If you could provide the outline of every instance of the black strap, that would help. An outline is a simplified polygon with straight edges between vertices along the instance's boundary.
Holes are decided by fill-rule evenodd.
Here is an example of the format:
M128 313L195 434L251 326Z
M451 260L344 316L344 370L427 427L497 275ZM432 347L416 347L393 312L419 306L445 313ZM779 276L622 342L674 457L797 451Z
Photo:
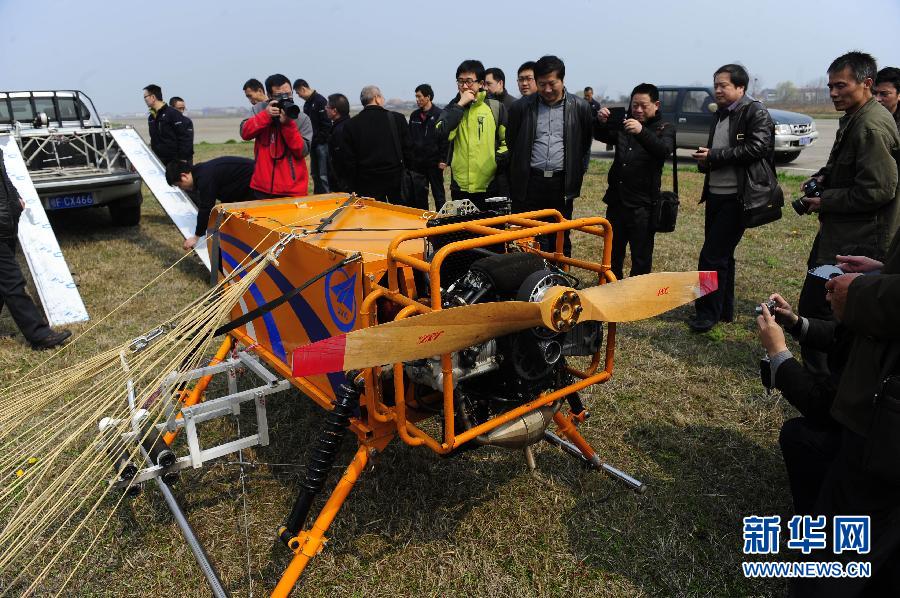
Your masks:
M223 210L218 211L213 232L209 238L210 256L210 285L215 286L218 282L218 277L221 267L220 234L219 230L223 221Z
M269 312L283 304L319 280L336 270L361 259L361 253L355 253L315 276L301 285L273 300L268 302L216 329L213 335L215 337L229 332Z
M355 200L356 196L351 194L344 202L344 203L332 212L328 217L321 220L320 223L311 234L315 234L323 232L327 226L331 224L336 217L349 205Z
M677 148L677 127L674 127L673 146L673 152L672 156L673 164L673 190L675 195L678 196L678 177Z

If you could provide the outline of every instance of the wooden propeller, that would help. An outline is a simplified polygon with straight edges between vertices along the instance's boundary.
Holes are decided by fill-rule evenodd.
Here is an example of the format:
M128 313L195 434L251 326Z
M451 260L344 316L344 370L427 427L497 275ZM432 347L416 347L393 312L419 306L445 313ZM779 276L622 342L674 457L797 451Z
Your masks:
M435 311L328 338L293 350L293 376L303 376L358 369L389 363L396 363L454 352L490 339L537 326L544 326L555 331L568 331L579 321L627 322L653 317L714 291L717 287L717 272L696 272L688 272L647 274L581 290L558 286L548 289L541 301L536 303L516 301L476 304Z

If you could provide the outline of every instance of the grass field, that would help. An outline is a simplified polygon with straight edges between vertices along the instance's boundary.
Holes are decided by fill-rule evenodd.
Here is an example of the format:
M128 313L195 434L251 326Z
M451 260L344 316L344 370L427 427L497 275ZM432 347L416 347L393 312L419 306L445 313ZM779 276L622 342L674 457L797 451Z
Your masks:
M794 412L779 395L766 396L758 381L754 305L775 290L796 301L816 225L813 218L799 218L788 207L781 221L746 233L737 253L736 320L702 335L691 335L684 323L693 310L687 306L653 320L619 326L613 380L582 394L592 414L582 429L604 460L646 482L648 493L639 497L602 475L580 469L574 461L549 445L536 445L536 459L546 482L529 476L521 453L486 447L445 460L395 441L363 476L329 532L330 542L307 570L297 595L310 596L701 596L764 596L784 594L782 582L745 580L741 573L742 517L752 514L790 514L790 497L777 443L779 425ZM308 448L317 435L323 414L294 391L269 400L270 446L244 452L246 477L243 482L234 456L185 473L174 491L233 596L268 595L291 556L274 536L294 501ZM84 596L212 595L158 492L150 486L139 499L123 502L64 595ZM94 324L181 257L181 237L146 188L143 223L133 230L110 227L106 210L58 214L52 222ZM181 263L58 358L67 365L146 331L207 288L207 271L193 257ZM695 270L702 237L701 175L687 169L680 173L682 206L677 232L657 236L654 270ZM32 352L19 337L0 340L0 383L8 384L49 356ZM592 162L575 216L602 214L607 164ZM251 144L197 145L197 161L221 155L251 155ZM5 310L0 318L0 333L18 332ZM794 195L801 179L784 177L786 196ZM231 422L212 428L212 436L233 434ZM62 567L48 583L52 589L69 573ZM352 447L346 442L340 463L348 463ZM576 242L576 253L588 251Z

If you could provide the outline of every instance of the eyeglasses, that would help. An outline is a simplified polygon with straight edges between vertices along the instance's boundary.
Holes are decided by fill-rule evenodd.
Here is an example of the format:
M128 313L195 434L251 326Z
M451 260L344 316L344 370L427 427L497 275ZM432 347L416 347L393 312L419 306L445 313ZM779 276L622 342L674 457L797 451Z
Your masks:
M144 95L143 98L146 99L152 96L148 95Z
M456 81L458 86L469 86L474 84L478 81L477 80L472 78L465 78L467 79L458 78Z
M526 82L533 81L536 79L532 76L522 76L517 78L517 81L522 83Z

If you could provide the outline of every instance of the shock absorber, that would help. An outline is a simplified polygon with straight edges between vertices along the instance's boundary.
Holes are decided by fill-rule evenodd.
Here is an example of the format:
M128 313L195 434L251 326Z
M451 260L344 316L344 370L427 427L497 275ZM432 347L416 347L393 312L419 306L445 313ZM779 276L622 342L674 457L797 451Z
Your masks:
M278 536L287 547L291 539L298 535L303 528L314 500L323 487L337 457L343 437L350 422L350 418L359 405L360 391L348 381L341 385L336 393L336 399L332 410L326 414L324 427L312 451L305 479L301 484L300 492L285 524L278 529Z

